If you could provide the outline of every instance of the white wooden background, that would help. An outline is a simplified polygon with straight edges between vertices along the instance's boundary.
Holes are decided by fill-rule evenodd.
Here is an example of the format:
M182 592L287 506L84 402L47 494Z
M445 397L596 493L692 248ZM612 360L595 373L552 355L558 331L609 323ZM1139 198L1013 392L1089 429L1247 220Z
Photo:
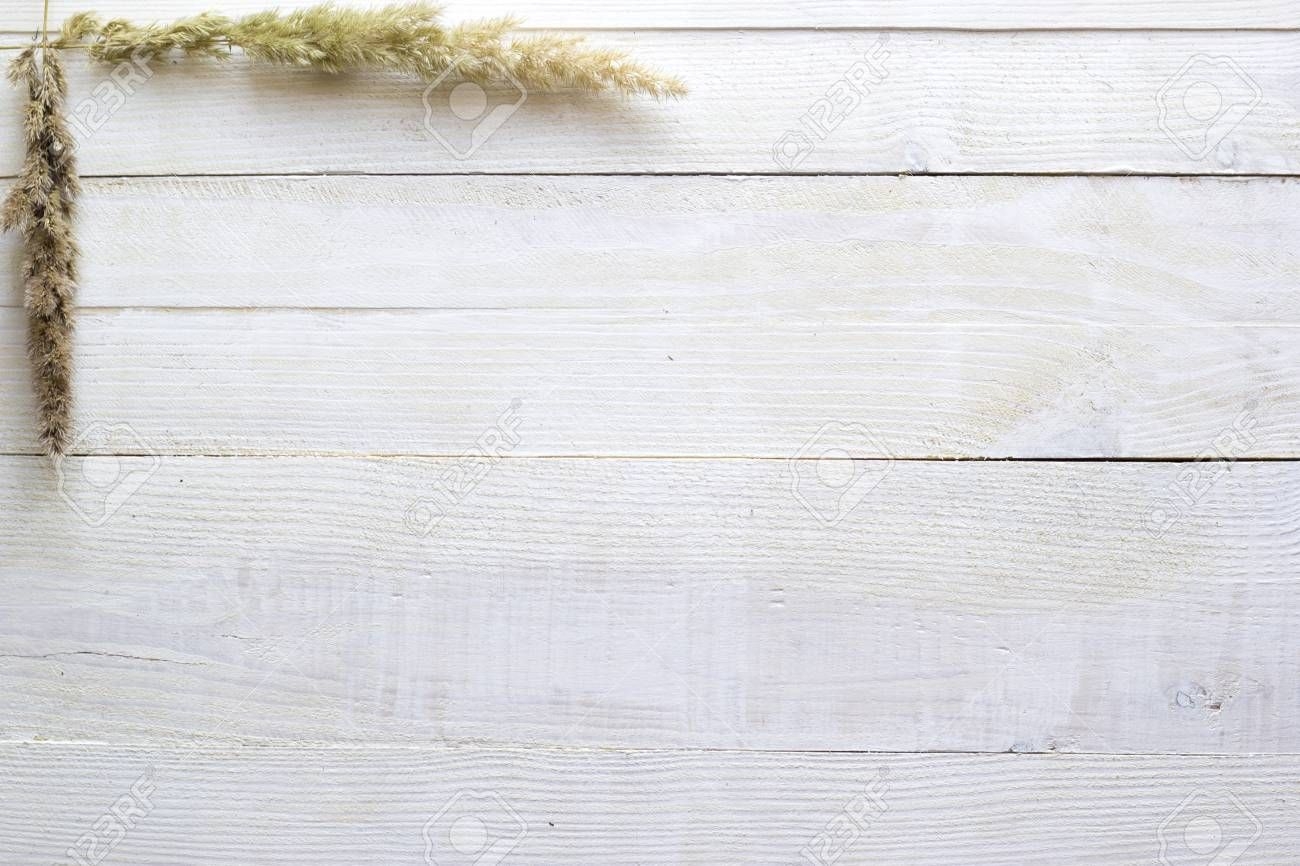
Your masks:
M686 78L693 94L674 104L537 94L468 161L452 159L426 132L420 84L387 78L164 63L82 141L84 271L79 347L79 454L57 467L36 455L15 239L0 248L0 864L697 864L1296 864L1300 854L1300 172L1300 3L1295 0L922 0L490 1L452 3L450 18L515 11L537 26L588 30ZM793 172L773 162L772 145L880 39L889 74ZM1250 111L1196 160L1163 133L1157 107L1208 76L1228 108L1248 98ZM428 509L486 430L517 418L519 442L431 527ZM0 94L0 173L12 177L21 159L18 94ZM0 0L5 45L22 43L40 23L39 3ZM148 19L200 11L172 0L112 0L99 10ZM72 55L72 104L91 96L109 72ZM831 485L861 475L870 491L837 510ZM818 459L838 445L867 460ZM53 0L56 22L82 4Z

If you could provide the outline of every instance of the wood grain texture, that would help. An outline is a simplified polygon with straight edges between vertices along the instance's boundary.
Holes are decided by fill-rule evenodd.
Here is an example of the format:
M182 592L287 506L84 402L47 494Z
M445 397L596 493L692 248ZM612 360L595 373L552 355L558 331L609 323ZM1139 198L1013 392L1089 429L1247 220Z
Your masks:
M1300 183L1283 179L936 177L458 177L402 177L115 179L88 181L78 226L83 252L81 303L87 306L668 310L675 314L764 310L772 317L825 312L877 322L1115 324L1300 323L1300 258L1292 239L1300 235ZM0 305L21 305L16 265L0 271ZM0 239L0 261L17 261L17 240Z
M509 852L504 862L539 864L781 864L809 862L799 853L829 827L848 848L838 863L936 866L949 863L1054 866L1155 862L1162 835L1171 842L1170 856L1192 853L1178 843L1197 819L1216 821L1226 842L1243 842L1244 861L1259 866L1290 866L1300 839L1294 783L1300 760L1293 756L1231 758L836 755L761 755L723 752L659 753L498 749L181 751L53 745L2 748L0 762L11 797L0 818L0 863L64 862L65 853L150 767L157 786L150 811L115 849L114 858L142 866L170 864L424 863L426 827L438 853L445 853L455 819L481 820ZM869 784L884 812L865 813L866 831L847 831L845 807L861 806Z
M1248 411L1257 419L1257 440L1242 457L1288 456L1300 452L1300 344L1295 327L880 324L854 311L796 313L550 310L424 311L180 311L143 309L83 313L78 332L77 426L128 424L134 432L110 444L121 453L282 453L461 454L514 403L522 420L517 455L586 455L790 457L827 422L864 425L873 435L850 452L862 456L929 457L1195 457ZM35 452L21 310L0 310L0 402L15 409L0 418L0 444L7 452Z
M603 32L601 39L684 77L693 95L672 104L534 93L469 159L456 159L428 132L422 84L379 76L331 77L307 70L245 69L243 62L165 64L124 99L94 89L110 72L71 57L71 104L90 98L89 114L108 119L83 141L79 164L86 175L372 172L384 173L537 172L661 173L666 172L787 172L791 167L773 158L773 146L834 86L876 45L877 33L834 31ZM887 80L877 85L794 170L801 173L950 173L955 172L1292 174L1300 164L1300 134L1293 94L1300 88L1300 32L1132 32L990 33L901 31L888 35ZM1226 105L1253 105L1234 128L1214 131L1203 159L1192 158L1161 131L1156 97L1171 83L1161 100L1187 135L1203 128L1185 117L1183 96L1197 81L1212 83ZM0 139L0 172L16 172L22 147L16 127ZM445 88L427 100L434 127L452 136ZM17 114L19 96L9 92L0 101L0 113Z
M0 247L0 589L0 865L65 862L146 771L157 784L153 807L106 861L137 864L425 863L452 830L447 818L487 816L492 834L527 825L506 863L805 863L876 778L886 810L836 862L901 866L1133 863L1194 863L1182 832L1209 818L1243 865L1292 866L1299 850L1300 363L1296 185L1291 179L1194 175L1291 175L1300 167L1300 6L1296 0L853 2L486 2L452 4L451 18L522 11L535 27L579 28L688 80L693 95L672 105L536 93L468 160L443 150L425 124L448 132L447 92L389 78L166 62L129 88L75 54L70 99L81 128L86 276L79 344L80 456L55 464L36 457L14 242ZM881 39L888 72L800 162L773 151ZM1178 117L1194 83L1211 83L1233 114L1222 128ZM942 457L1191 458L1227 450L1236 463L930 461ZM113 0L100 11L147 19L199 11L168 0ZM40 6L0 0L0 26L27 40ZM503 459L474 458L508 418L519 420ZM19 168L17 122L0 135L0 175ZM1162 130L1161 106L1182 129L1181 147ZM19 95L3 92L0 112L18 118Z
M866 467L871 488L858 504L826 497L818 461L510 459L494 464L467 495L448 503L444 481L456 460L182 458L69 461L60 480L41 459L0 459L0 500L11 504L0 523L0 645L0 740L46 740L426 743L438 739L611 746L796 749L1250 753L1300 750L1294 635L1300 627L1300 463L1244 463L1202 479L1207 491L1160 536L1148 531L1154 509L1174 511L1188 465L904 462ZM81 521L107 508L119 508L97 529ZM441 523L419 509L443 502ZM799 498L834 521L825 527Z
M1293 0L1077 0L1040 0L1011 4L980 0L962 3L923 0L903 4L886 0L718 0L706 4L672 0L650 5L627 0L613 0L600 4L572 0L457 0L444 4L448 22L506 14L522 15L527 27L581 29L605 28L642 29L685 28L909 28L1024 29L1063 28L1136 29L1155 28L1214 29L1291 28L1300 27L1300 6ZM106 15L148 21L192 14L199 6L174 0L104 0L93 5ZM42 24L41 7L17 0L0 1L0 28L27 34ZM87 7L74 0L51 0L51 20L56 22ZM231 14L260 11L267 5L256 0L229 0L219 8ZM380 5L386 0L351 0L350 6ZM277 4L285 9L311 4L309 0Z

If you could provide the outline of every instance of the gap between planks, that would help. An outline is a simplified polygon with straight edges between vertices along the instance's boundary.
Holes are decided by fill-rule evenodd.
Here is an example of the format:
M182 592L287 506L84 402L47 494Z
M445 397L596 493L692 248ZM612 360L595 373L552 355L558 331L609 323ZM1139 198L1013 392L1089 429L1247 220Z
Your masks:
M994 758L1008 756L1031 758L1114 758L1118 759L1177 758L1246 759L1300 757L1300 752L1280 751L1247 752L1167 751L1119 752L1110 751L931 749L899 750L881 749L751 748L683 746L662 747L555 744L551 742L454 738L440 738L427 743L299 741L292 744L252 741L234 743L218 740L184 743L162 741L145 743L131 741L42 739L38 740L0 740L0 749L55 748L106 748L188 755L203 750L278 751L301 749L334 752L426 752L493 750L519 750L570 753L669 755L681 754L795 756L803 755L888 756L912 756L951 755Z
M723 33L740 31L766 33L859 34L886 33L926 33L992 35L1035 35L1148 33L1152 34L1229 35L1241 33L1260 34L1300 34L1300 27L1274 26L1205 27L1169 26L999 26L981 27L926 25L850 25L811 26L757 25L633 26L612 24L604 26L561 27L521 26L509 31L518 34L549 34L558 31L575 35L591 35L629 32L663 34ZM28 48L36 40L24 39L31 31L0 29L0 51L17 51ZM71 45L58 49L65 51L85 50L86 45Z
M670 0L652 7L623 0L597 5L569 0L532 0L523 9L516 0L455 0L441 5L448 23L507 14L523 14L521 30L654 30L804 29L839 31L859 29L937 29L1018 32L1080 30L1117 31L1141 30L1154 31L1279 30L1295 27L1297 4L1292 0L1187 0L1177 3L1158 0L1092 0L1084 4L1053 0L1004 5L986 0L957 4L927 0L906 4L880 0L803 0L795 4L763 0L719 0L708 5ZM6 0L0 4L0 27L26 36L42 21L40 4L27 0ZM175 17L175 4L158 0L111 0L113 15L144 21ZM73 0L53 0L49 4L49 21L58 21L81 6ZM258 0L228 0L226 6L232 15L261 10ZM287 8L310 5L310 0L289 0ZM377 5L381 0L352 0L361 7Z
M861 462L916 463L1030 463L1053 464L1088 463L1178 464L1211 462L1235 464L1300 462L1300 456L1262 455L1243 458L1208 461L1192 456L1148 457L998 457L968 456L836 457L832 456L800 457L773 455L730 455L672 454L656 455L605 453L510 454L498 455L494 460L583 460L703 462L732 461L818 462L840 460ZM339 450L335 451L199 452L158 452L152 453L104 451L67 453L61 459L103 459L163 457L181 459L263 459L272 460L302 458L360 460L460 460L464 453L422 452L363 452ZM0 451L0 457L27 458L37 460L48 459L44 454L20 451Z
M486 307L464 306L331 306L271 304L267 305L234 304L217 306L204 305L137 304L77 306L77 312L85 314L108 314L124 312L173 313L178 315L235 313L246 314L314 314L337 315L364 314L445 314L518 313L543 315L549 313L564 315L575 313L602 313L611 311L605 306L494 306ZM1120 328L1137 331L1152 330L1182 331L1199 329L1216 330L1227 328L1238 330L1258 329L1263 330L1300 329L1300 323L1271 319L1262 321L1170 322L1142 322L1117 325L1089 321L1079 322L1078 327ZM989 322L949 321L945 322L924 322L924 326L941 329L967 330L974 324L990 329L1025 330L1062 328L1062 323L1045 321L1018 322ZM21 303L0 303L0 310L24 310ZM902 324L915 326L922 323L907 322Z
M611 178L780 178L803 179L832 178L1077 178L1195 179L1241 181L1300 178L1300 172L1264 172L1242 173L1225 172L1091 171L1084 170L1064 171L830 171L826 170L786 171L729 170L725 171L683 171L673 170L651 171L508 171L495 169L478 172L462 171L346 171L342 170L253 172L107 173L78 173L81 180L233 180L248 179L264 180L310 178ZM18 174L0 174L0 181L17 180Z

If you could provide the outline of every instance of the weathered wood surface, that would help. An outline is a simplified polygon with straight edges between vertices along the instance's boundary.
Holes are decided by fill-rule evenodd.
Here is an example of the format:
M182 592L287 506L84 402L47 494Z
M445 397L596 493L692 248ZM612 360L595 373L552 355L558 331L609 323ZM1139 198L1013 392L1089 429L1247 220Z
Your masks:
M0 747L9 804L0 814L0 860L6 863L69 862L64 852L86 836L117 801L134 826L111 854L116 860L147 866L179 864L400 863L463 862L451 845L474 840L471 829L483 830L507 864L773 864L835 862L938 866L954 863L1086 866L1105 863L1154 863L1163 837L1168 855L1186 860L1217 826L1220 840L1254 866L1292 866L1300 838L1295 812L1297 757L1179 757L676 753L496 748L174 750L52 744ZM128 791L154 784L148 813Z
M78 330L78 431L124 423L134 431L105 445L118 453L340 453L455 455L464 452L514 404L523 420L515 455L586 455L791 457L826 423L859 424L871 432L847 449L859 457L1197 457L1246 416L1256 419L1257 436L1236 457L1290 456L1300 450L1300 340L1293 326L1114 327L1049 325L879 324L850 311L799 314L585 310L383 311L185 311L145 309L86 312ZM0 443L7 452L35 452L22 310L0 310L0 404L15 408L0 418Z
M0 738L165 743L209 737L242 741L427 743L439 739L582 745L704 748L1245 753L1300 751L1295 652L1300 473L1295 463L1242 463L1189 482L1205 494L1180 509L1190 465L1150 463L898 463L869 466L862 500L838 500L811 459L795 467L773 460L503 460L454 503L443 481L457 461L181 458L68 460L62 480L35 458L0 460L0 494L11 506L0 526L0 689ZM82 522L117 507L97 529ZM1160 534L1159 509L1177 518Z
M78 228L83 251L83 306L513 309L592 309L681 313L761 311L771 316L850 313L861 321L911 323L1151 324L1300 324L1300 251L1300 184L1288 179L937 177L511 177L506 176L112 179L87 181ZM21 304L16 266L0 271L0 306ZM17 260L16 238L0 239L0 260Z
M156 64L151 78L114 90L108 69L70 51L70 103L85 123L79 160L86 175L368 172L403 174L480 172L535 173L1028 173L1291 174L1300 166L1300 126L1292 95L1300 85L1300 32L1018 32L784 30L606 32L599 37L680 76L693 88L690 98L669 103L534 92L470 157L458 159L432 135L426 121L457 147L469 148L465 126L449 114L448 86L425 97L422 83L374 75L330 76L307 70L247 69L243 60ZM774 148L810 109L830 133L796 164L774 158ZM844 83L870 54L889 74L864 96ZM20 164L21 144L16 123L0 140L0 172L13 174ZM1225 122L1195 119L1209 110L1195 100L1210 87ZM19 95L8 90L0 98L0 115L18 117ZM518 91L491 96L492 104L518 102ZM1160 104L1167 109L1165 121L1181 145L1162 132ZM832 90L835 104L819 103Z
M0 740L0 866L99 860L133 784L151 767L152 802L104 864L417 864L476 817L498 841L526 822L504 863L886 863L890 866L1203 863L1291 866L1297 859L1300 374L1296 173L1300 166L1300 7L1292 0L937 2L453 3L451 18L518 10L536 27L577 27L686 78L694 93L672 105L536 94L467 160L442 149L425 124L446 122L446 92L388 78L161 62L125 95L106 70L72 53L71 105L80 127L85 265L78 361L80 456L52 466L35 452L15 242L0 248ZM853 105L800 161L773 151L832 92ZM160 0L113 0L100 11L150 20L199 11ZM30 38L40 5L2 0L9 46ZM870 51L889 74L859 100L843 84ZM884 812L861 833L847 829L881 769ZM18 123L0 133L0 175L19 168ZM952 457L1066 458L1068 462L934 462ZM1216 93L1230 122L1195 120ZM1209 455L1229 463L1120 462ZM19 94L3 91L0 112L18 118Z
M507 14L522 15L525 25L536 28L606 29L611 28L661 29L670 28L925 28L1014 29L1090 28L1105 29L1207 29L1294 28L1300 25L1300 5L1291 0L1038 0L1013 4L984 0L959 3L927 0L902 3L886 0L725 0L703 3L669 0L651 5L630 0L612 0L599 4L570 0L457 0L444 4L447 22ZM107 15L145 21L173 18L209 7L193 3L180 4L172 0L102 0L92 6ZM41 6L20 0L0 1L0 28L27 34L42 24ZM52 23L88 7L78 0L50 0ZM258 0L227 0L219 9L230 14L260 11L268 6ZM294 0L276 5L284 8L311 5L314 0ZM353 0L349 5L381 5L386 0Z

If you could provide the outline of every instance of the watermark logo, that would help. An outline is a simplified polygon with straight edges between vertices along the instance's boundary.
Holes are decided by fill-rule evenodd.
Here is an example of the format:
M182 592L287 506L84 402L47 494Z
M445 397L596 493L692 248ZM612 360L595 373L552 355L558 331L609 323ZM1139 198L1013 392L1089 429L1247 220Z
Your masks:
M156 474L163 461L128 424L95 422L85 427L69 446L69 454L55 458L58 492L70 508L88 525L96 528L104 525ZM124 452L142 456L118 456Z
M79 101L69 113L68 123L79 132L82 140L88 140L116 114L137 91L138 86L150 80L154 73L148 55L138 51L130 59L118 63L108 75L91 89L91 95Z
M1190 58L1159 90L1156 97L1159 127L1172 142L1193 160L1205 159L1262 101L1262 88L1230 57L1198 54Z
M463 73L470 65L478 71L472 78L483 80L482 69L483 61L462 53L450 63L447 69L426 87L422 96L425 109L424 125L433 138L458 160L467 160L501 128L526 103L528 92L507 69L497 66L490 77L496 83L489 89Z
M1205 450L1192 462L1180 467L1175 480L1167 486L1172 495L1148 509L1143 523L1150 537L1158 539L1196 507L1240 458L1258 443L1258 420L1254 414L1256 406L1252 404L1242 411L1231 424L1214 438L1209 449Z
M473 448L463 454L438 477L436 486L430 495L419 497L407 506L404 517L407 530L416 535L429 536L450 511L463 503L497 463L517 447L521 440L518 430L522 420L517 412L522 404L517 398L498 418L495 424L480 434Z
M796 130L787 130L777 141L773 146L773 161L783 169L789 171L798 167L815 149L815 142L804 132Z
M421 536L429 536L447 515L447 508L442 498L428 497L420 497L409 504L404 515L404 522L407 530L413 534Z
M1262 834L1262 824L1232 792L1221 790L1213 792L1193 791L1161 823L1158 830L1159 861L1162 866L1232 866Z
M803 862L815 866L831 866L847 853L876 820L889 809L883 797L888 788L887 771L882 768L865 784L861 793L855 794L812 840L799 851Z
M427 866L497 866L527 835L528 825L501 796L493 791L462 790L458 792L433 816L424 824L425 859Z
M893 469L894 457L885 445L862 424L833 421L823 425L788 461L792 492L796 499L826 527L841 523Z
M797 120L798 128L786 130L772 146L772 157L777 166L786 171L794 170L815 150L818 143L826 140L861 103L863 99L871 93L872 87L883 82L890 75L884 64L890 55L884 47L888 41L888 35L878 40L827 89L824 96L816 100Z
M77 866L95 866L105 860L138 825L140 821L153 812L155 805L152 798L156 788L153 769L149 768L130 786L129 791L116 799L106 812L94 821L90 831L81 835L72 846L67 849L66 854Z

